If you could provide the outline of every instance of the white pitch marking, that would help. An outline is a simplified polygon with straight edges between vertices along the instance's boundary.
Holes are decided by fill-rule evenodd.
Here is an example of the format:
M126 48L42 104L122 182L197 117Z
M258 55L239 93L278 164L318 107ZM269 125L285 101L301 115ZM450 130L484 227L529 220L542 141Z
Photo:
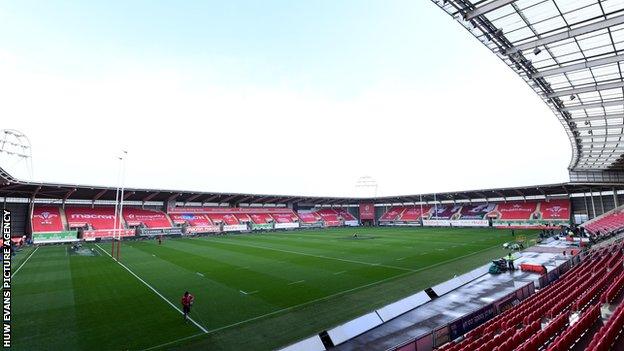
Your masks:
M474 252L424 267L418 269L413 272L406 272L364 285L342 291L313 300L308 301L297 305L295 305L278 310L254 317L228 325L210 330L210 333L214 333L223 330L238 326L239 325L271 316L285 312L321 301L327 300L336 296L340 296L350 292L359 290L371 286L377 285L387 281L397 279L413 273L418 272L459 260L463 258L469 257L482 252L496 248L498 245L490 247Z
M348 272L346 271L341 271L333 273L335 275L337 275L342 274Z
M242 291L244 290L240 290L238 291L245 295L249 295L259 292L258 290L248 292Z
M178 342L194 338L201 335L204 335L204 333L198 333L185 337L181 338L171 341L161 344L144 349L140 350L143 351L147 351L155 349L158 349L165 346L177 343Z
M181 314L184 312L181 310L170 301L161 294L154 288L137 275L131 270L121 262L116 260L117 263L151 290L165 301L172 307ZM189 316L188 319L201 330L205 333L209 331L199 324ZM109 257L113 258L110 253L99 246L99 244L95 245L102 251L106 253Z
M387 281L399 278L408 275L413 272L406 272L404 273L364 285L349 289L333 294L299 304L288 307L251 318L228 325L210 330L208 333L212 334L219 331L228 329L243 324L292 310L304 306L321 301L322 301L354 291L356 291L371 286L377 285ZM415 270L414 272L418 272L471 256L498 247L498 244L472 253L457 257ZM145 350L149 350L180 341L178 339L164 344L152 347ZM180 340L184 340L196 337L203 334L204 333L195 335L180 339ZM341 274L347 271L340 271L333 274Z
M418 271L417 270L401 267L388 265L384 265L380 263L372 263L360 261L345 259L340 258L306 253L288 250L274 248L257 245L235 243L230 241L210 241L213 243L227 244L231 245L256 248L268 250L288 253L319 258L334 260L351 263L373 266L381 266L383 267L412 272Z
M400 261L406 259L406 257L400 257L402 258L398 258L395 260Z
M19 271L26 263L35 253L39 248L39 246L37 246L24 261L20 266L14 271L12 276L14 277Z
M34 254L37 250L38 250L39 246L37 246L26 259L22 263L16 270L12 275L14 277L18 272L25 264Z
M286 284L288 285L292 285L302 283L306 281L304 280L301 280L293 282Z
M204 277L204 274L200 273L201 272L196 272L197 275Z

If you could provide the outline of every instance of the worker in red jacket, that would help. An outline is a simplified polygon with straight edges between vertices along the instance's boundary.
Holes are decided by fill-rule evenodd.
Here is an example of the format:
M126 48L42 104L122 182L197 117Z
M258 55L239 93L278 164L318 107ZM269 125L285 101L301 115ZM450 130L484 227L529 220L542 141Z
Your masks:
M187 291L186 291L183 296L181 300L182 305L183 307L183 311L184 319L186 320L191 310L191 307L194 301L194 296L192 295Z

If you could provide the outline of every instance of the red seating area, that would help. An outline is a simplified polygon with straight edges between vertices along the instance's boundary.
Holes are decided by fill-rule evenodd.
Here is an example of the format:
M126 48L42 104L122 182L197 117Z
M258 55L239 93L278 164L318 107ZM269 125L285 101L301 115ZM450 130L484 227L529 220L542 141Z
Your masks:
M276 223L293 223L298 220L298 217L293 213L271 213L271 215L274 219Z
M58 232L64 230L62 221L60 208L56 206L35 206L33 210L32 221L31 219L32 227L32 232Z
M214 222L222 222L228 225L235 225L247 222L252 222L256 224L266 224L273 220L277 223L294 223L300 219L291 208L279 207L272 208L268 207L264 208L260 207L241 207L237 208L225 207L176 207L168 209L168 213L173 217L174 214L200 214L205 216Z
M252 222L252 220L250 216L248 214L244 213L237 213L233 215L238 219L238 221L241 223L247 223Z
M115 208L111 206L109 207L93 207L95 208L87 207L69 206L65 208L65 213L69 228L77 228L88 227L91 229L97 230L114 229L115 217Z
M264 224L269 223L273 221L273 217L269 214L264 213L260 213L258 214L251 214L250 216L253 223L258 224Z
M570 216L570 200L563 200L551 200L547 202L540 202L540 211L542 215L542 219L547 220L569 220Z
M507 220L526 220L531 219L531 215L536 211L538 202L532 201L530 202L514 202L502 203L498 204L496 211L500 214L500 219Z
M312 212L299 212L298 215L302 222L305 223L314 223L319 222L321 221L321 217L317 214Z
M584 225L586 231L592 234L605 234L620 231L624 229L624 210L619 210L597 219L588 223Z
M333 209L321 209L316 211L316 212L322 219L326 227L327 226L339 226L341 225L341 221L339 220L338 213Z
M428 214L431 209L431 206L422 206L422 212L420 206L412 206L410 207L406 207L399 216L397 220L401 221L410 222L415 222L420 220L423 214Z
M587 349L590 351L606 351L611 349L611 347L618 338L621 340L623 336L622 335L624 328L624 303L621 303L606 323L599 330L594 336Z
M208 214L209 217L214 223L221 222L227 225L236 225L240 224L240 223L237 217L233 214Z
M624 271L616 278L614 282L608 290L602 295L601 300L602 303L612 303L616 301L621 295L624 288Z
M461 342L450 342L438 350L453 351L463 350L492 351L520 350L525 351L552 350L557 351L568 350L596 329L594 327L601 318L601 302L614 301L618 298L624 288L624 242L590 251L582 262L569 270L557 280L513 307L467 333ZM624 326L624 302L619 307L603 328L595 335L589 350L607 350L617 337L621 337L621 331ZM572 310L579 314L579 319L574 323L569 323ZM543 328L542 322L547 322Z
M125 221L128 226L137 226L142 225L148 228L170 228L173 226L165 213L161 211L151 210L139 208L128 207L123 209L123 216Z
M393 221L397 219L402 213L406 208L403 206L393 206L379 218L379 221Z
M577 322L565 330L551 343L547 349L549 351L560 351L569 350L589 328L593 326L601 316L600 304L595 304L581 316Z
M357 220L357 218L350 213L345 209L341 208L337 208L335 209L334 209L338 215L342 217L344 221L350 221Z
M201 227L213 225L209 218L205 215L201 214L171 214L170 217L174 224L182 224L187 223L192 226Z

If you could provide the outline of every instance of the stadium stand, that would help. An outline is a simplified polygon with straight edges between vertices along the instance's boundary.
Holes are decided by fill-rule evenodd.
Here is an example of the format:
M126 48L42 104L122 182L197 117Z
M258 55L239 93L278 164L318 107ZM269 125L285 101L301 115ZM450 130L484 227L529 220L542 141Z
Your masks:
M187 223L192 226L209 226L213 224L206 215L202 214L171 214L170 217L174 224L182 224Z
M240 223L237 217L233 214L227 214L211 213L207 216L215 223L223 223L227 225L236 225L240 224Z
M624 229L624 207L620 207L612 211L583 224L586 231L592 234L600 236L614 233L618 233Z
M235 213L234 215L238 220L241 223L248 223L252 222L252 220L250 216L248 214L244 213Z
M414 206L410 207L406 207L397 218L397 221L408 222L414 222L419 221L423 217L427 217L431 209L431 206L422 206L422 208L419 206Z
M276 223L293 223L298 221L300 219L292 212L290 213L271 213L271 215L275 220Z
M494 212L498 215L498 219L505 220L527 220L532 219L533 214L537 211L538 202L532 201L526 202L514 202L502 203L498 204Z
M56 206L35 206L33 210L32 221L32 231L36 233L39 232L58 232L64 230L63 222L61 216L62 216L60 207Z
M265 224L274 221L274 218L270 215L272 214L264 213L254 213L256 214L251 214L250 216L253 222L257 224ZM286 216L290 216L287 213Z
M344 221L355 221L358 219L346 210L342 208L337 208L333 210L341 217L342 217Z
M322 218L317 213L309 211L299 211L298 213L298 217L300 218L303 223L314 223L321 222Z
M437 349L447 351L467 350L488 351L517 350L522 351L552 350L557 351L570 349L594 333L587 350L608 350L616 338L621 338L624 323L623 310L624 302L620 305L602 328L596 332L595 326L602 320L602 304L616 301L621 294L624 283L624 243L618 243L590 251L582 262L568 271L557 280L526 299L467 333L461 341L448 343Z
M551 200L546 202L540 202L539 210L541 214L541 218L545 220L570 220L570 204L569 200Z
M460 211L461 207L462 206L456 205L438 205L433 208L431 215L431 219L451 219L451 217L455 214Z
M405 207L403 206L393 206L379 218L380 223L381 222L386 222L395 221L402 213L405 209Z
M139 208L128 207L123 209L123 216L125 221L127 225L131 227L138 226L142 226L148 228L170 228L173 226L171 222L165 213L161 211L143 209Z
M69 206L65 208L65 214L69 228L83 228L97 230L105 230L114 229L115 217L115 211L114 207L87 207Z
M487 214L495 209L496 204L492 203L486 204L464 205L460 211L460 219L464 219L479 220L484 219Z
M339 216L337 212L333 209L321 209L315 212L320 216L326 227L341 226L342 222L339 218Z

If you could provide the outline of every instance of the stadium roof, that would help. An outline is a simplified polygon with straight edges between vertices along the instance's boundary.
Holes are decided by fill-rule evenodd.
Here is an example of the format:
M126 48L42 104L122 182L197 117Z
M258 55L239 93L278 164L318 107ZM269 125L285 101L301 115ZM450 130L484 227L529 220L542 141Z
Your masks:
M620 0L486 0L482 1L456 0L431 0L459 22L509 66L544 100L559 119L568 135L573 151L569 171L593 170L624 170L624 81L622 72L624 68L624 1Z
M292 203L335 206L348 205L355 205L361 202L372 202L378 204L407 203L442 201L501 201L509 199L526 198L568 196L575 194L620 191L624 191L624 183L561 183L523 187L501 188L422 194L378 197L372 198L334 197L250 194L151 189L125 188L124 201L147 202L160 202L164 203L171 201L186 203L205 203L254 204L269 206ZM115 201L116 187L28 182L17 180L0 167L0 198L47 199L53 201Z

